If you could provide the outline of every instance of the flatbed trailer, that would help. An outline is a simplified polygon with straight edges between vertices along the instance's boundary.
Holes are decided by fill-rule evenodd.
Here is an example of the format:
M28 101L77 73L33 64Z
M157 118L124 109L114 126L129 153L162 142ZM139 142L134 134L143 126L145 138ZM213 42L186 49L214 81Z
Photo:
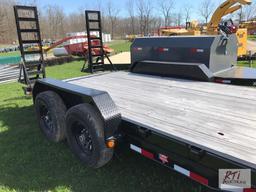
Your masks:
M188 80L137 74L126 72L111 72L72 79L64 81L59 81L51 79L44 79L37 82L34 89L34 98L42 91L52 91L59 94L67 107L70 108L84 102L93 103L87 99L90 97L99 104L93 104L102 113L106 112L115 118L120 119L120 123L116 130L112 133L112 137L125 139L131 149L170 168L186 175L204 185L214 188L218 188L218 169L247 168L252 170L252 183L256 185L256 95L255 88L243 87Z
M80 78L67 81L68 83L97 90L106 91L111 97L119 109L123 120L148 129L199 148L219 155L248 166L249 165L256 169L256 92L255 88L238 87L202 82L197 82L189 80L182 80L170 78L165 78L121 72Z
M61 81L47 78L38 80L35 84L33 90L33 97L40 128L48 139L55 142L67 139L72 152L89 167L98 168L103 166L111 160L116 146L123 142L132 150L188 177L208 187L216 190L237 191L256 191L256 90L254 86L256 81L255 70L246 68L237 68L232 65L236 58L236 41L232 36L228 39L221 36L206 36L204 37L141 38L135 40L131 47L131 67L129 71L123 72L107 72ZM219 180L220 169L232 171L239 169L239 171L248 170L251 175L251 185L239 189ZM230 85L235 84L249 85L252 87Z

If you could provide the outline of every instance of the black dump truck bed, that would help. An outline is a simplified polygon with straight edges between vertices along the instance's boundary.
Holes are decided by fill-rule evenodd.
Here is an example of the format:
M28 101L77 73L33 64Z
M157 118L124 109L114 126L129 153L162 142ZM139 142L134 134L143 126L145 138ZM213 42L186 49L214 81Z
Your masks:
M208 151L212 153L252 168L256 170L256 93L255 88L244 87L187 80L130 73L128 72L114 72L67 80L68 83L84 87L96 89L108 92L120 110L123 120L136 124L165 135Z

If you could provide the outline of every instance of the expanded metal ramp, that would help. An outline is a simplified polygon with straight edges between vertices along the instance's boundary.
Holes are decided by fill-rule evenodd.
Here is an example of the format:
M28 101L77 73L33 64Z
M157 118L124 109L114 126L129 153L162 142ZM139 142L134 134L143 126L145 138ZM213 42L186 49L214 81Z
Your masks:
M91 73L93 73L99 71L104 71L105 69L105 65L104 58L106 58L110 64L113 70L115 68L114 67L111 61L106 53L105 53L103 45L102 34L101 14L100 11L87 10L85 11L86 27L88 43L88 68ZM83 66L81 71L86 71L86 62ZM97 54L94 50L98 50ZM97 42L95 46L95 41Z
M41 37L40 32L39 22L37 8L32 6L14 6L14 11L16 22L17 32L19 41L19 45L22 59L22 63L20 65L20 71L19 82L26 84L28 89L32 89L34 82L39 78L45 78L45 68Z

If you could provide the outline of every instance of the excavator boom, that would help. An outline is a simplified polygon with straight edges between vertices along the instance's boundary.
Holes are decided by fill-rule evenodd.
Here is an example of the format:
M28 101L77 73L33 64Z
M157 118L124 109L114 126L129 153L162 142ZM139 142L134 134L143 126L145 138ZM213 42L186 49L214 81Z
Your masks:
M207 25L207 33L209 34L214 33L217 31L218 25L221 21L222 17L228 14L230 14L238 10L243 6L241 5L249 5L253 2L250 0L227 0L219 6L214 13L210 21ZM239 5L236 5L237 4Z
M225 11L224 16L232 13L242 8L242 5L236 5L230 8Z

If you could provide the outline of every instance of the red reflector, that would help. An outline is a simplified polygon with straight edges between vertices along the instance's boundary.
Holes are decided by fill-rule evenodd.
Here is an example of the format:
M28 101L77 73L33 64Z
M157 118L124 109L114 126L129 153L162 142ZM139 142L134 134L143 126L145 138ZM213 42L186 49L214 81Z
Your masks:
M243 192L256 192L256 189L243 189Z
M146 157L152 159L154 159L154 157L153 153L151 153L143 149L142 150L141 154Z
M208 180L205 178L195 173L191 172L190 173L190 177L196 181L202 184L207 185L208 185Z
M158 48L158 50L157 48L158 52L168 52L170 50L167 48Z
M142 51L142 48L140 47L136 47L132 49L134 49L134 51Z
M225 80L219 79L215 79L214 82L219 83L227 84L231 84L231 80Z
M196 48L191 48L191 53L194 53L192 54L197 53L204 53L204 49Z
M223 83L223 80L219 79L215 79L214 81L218 83Z
M192 48L191 51L191 53L196 53L197 51L197 49L196 48Z

